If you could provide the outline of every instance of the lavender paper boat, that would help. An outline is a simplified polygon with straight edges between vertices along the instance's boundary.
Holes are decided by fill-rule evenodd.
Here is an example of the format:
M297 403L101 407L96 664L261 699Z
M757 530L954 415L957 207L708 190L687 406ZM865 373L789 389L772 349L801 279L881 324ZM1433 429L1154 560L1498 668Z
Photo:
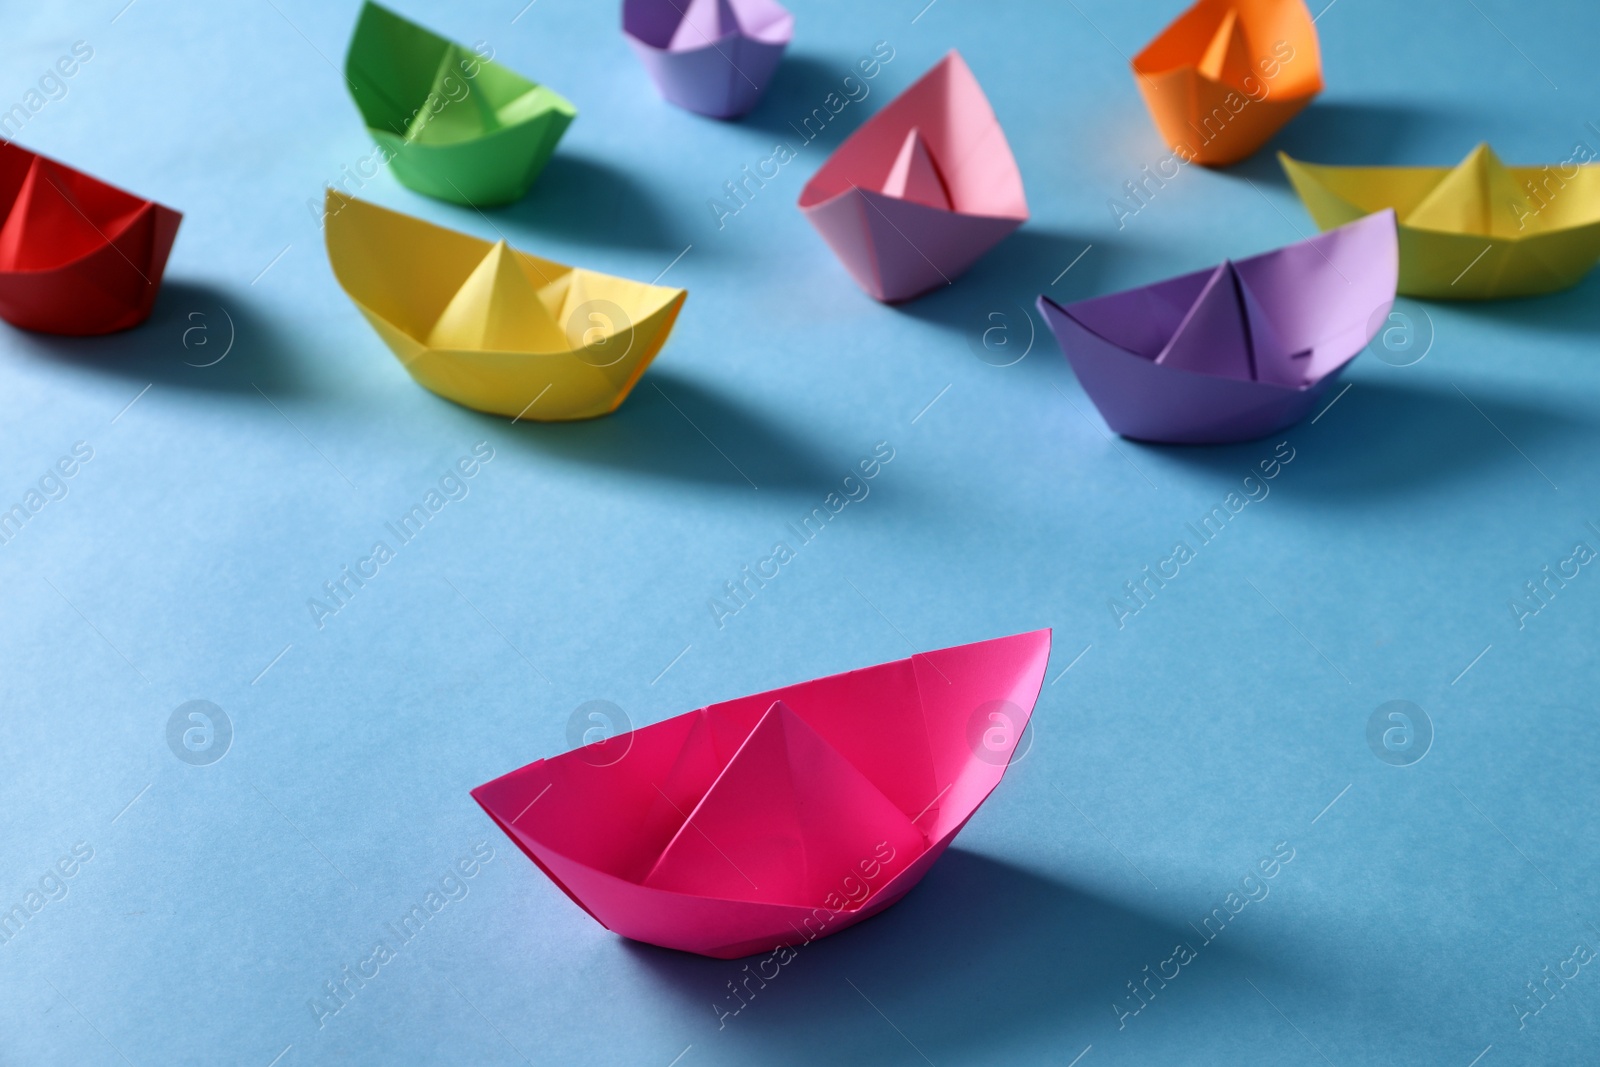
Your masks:
M907 300L951 282L1029 217L1021 177L1005 136L983 90L958 52L953 51L847 138L803 188L798 205L858 283L873 297L886 303Z
M687 110L718 119L736 118L750 111L761 98L793 34L794 16L774 0L624 0L622 20L623 32L665 99Z
M1372 340L1393 306L1398 276L1398 242L1394 212L1385 210L1290 246L1139 288L1062 306L1041 295L1037 304L1088 395L1112 429L1126 437L1156 442L1195 444L1245 441L1279 431L1308 415L1345 366Z

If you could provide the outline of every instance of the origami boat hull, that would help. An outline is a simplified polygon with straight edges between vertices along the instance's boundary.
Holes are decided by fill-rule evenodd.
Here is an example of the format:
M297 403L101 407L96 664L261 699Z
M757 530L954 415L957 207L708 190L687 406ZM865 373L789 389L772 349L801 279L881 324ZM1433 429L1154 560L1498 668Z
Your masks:
M905 301L952 282L1029 217L1021 179L1004 133L977 81L958 53L951 53L849 137L803 188L798 205L866 293L885 303ZM891 173L910 133L917 131L945 164L937 177L952 206L948 209L880 191L886 175Z
M767 22L756 36L736 31L696 48L678 50L668 47L681 15L677 4L658 0L626 0L623 6L623 28L625 36L663 98L678 107L720 120L739 117L751 111L763 96L793 34L793 18L776 3L756 3Z
M525 196L554 154L555 148L577 112L571 110L540 125L502 129L470 141L444 146L418 144L381 129L369 129L375 141L382 146L397 180L414 191L442 200L470 207L492 207L514 202Z
M83 336L104 334L130 328L149 318L182 215L153 201L144 201L83 173L4 141L0 146L0 203L13 210L32 170L39 166L39 180L49 182L48 194L64 198L53 207L57 219L7 220L7 231L15 224L27 227L18 236L29 248L7 247L4 264L0 264L0 317L20 328L61 335ZM56 224L89 226L95 239L90 249L62 260L55 252L59 241ZM76 201L81 199L115 217L115 223L92 221Z
M459 286L494 247L491 243L329 191L327 195L326 240L330 261L341 286L412 377L428 390L469 408L523 420L560 421L591 418L611 413L621 404L668 338L686 295L684 291L600 275L514 253L553 277L565 272L582 274L609 315L623 315L627 323L591 345L581 340L590 330L586 316L570 350L547 352L475 350L432 347L427 338Z
M1209 166L1226 166L1249 157L1302 110L1323 87L1320 54L1314 21L1302 0L1198 0L1131 61L1135 77L1153 120L1165 141L1187 159Z
M875 299L889 303L904 302L948 284L966 272L983 255L1021 225L1022 219L963 215L861 189L847 191L807 211L807 216L860 286Z
M1137 78L1138 86L1160 134L1173 150L1186 152L1191 161L1214 167L1228 166L1250 157L1309 105L1314 94L1256 99L1244 97L1235 89L1187 70Z
M559 756L539 761L472 790L473 796L509 837L575 902L605 927L635 940L719 958L732 958L796 945L846 928L891 906L916 884L997 785L1039 694L1050 650L1048 630L927 653L710 706ZM804 788L864 788L862 824L882 817L884 843L768 850L759 837L782 833L787 813L827 807L829 796L788 796L783 774L745 778L756 790L726 795L761 736L781 713L792 735L812 738L812 758L788 768ZM725 876L723 891L687 891L684 882L709 876L698 866L661 878L675 848L697 847L710 875ZM1003 714L1007 738L995 747L973 739L991 726L990 714ZM840 832L872 843L880 831L841 825ZM799 893L776 883L805 880L813 888ZM708 811L721 797L729 803L719 822ZM821 853L839 861L810 868ZM888 807L872 817L866 799Z
M1271 307L1277 353L1295 353L1279 367L1305 364L1303 385L1280 372L1277 380L1229 377L1158 363L1155 357L1215 271L1198 271L1139 289L1064 306L1041 295L1037 304L1086 392L1114 432L1133 439L1176 444L1212 444L1245 441L1277 432L1308 416L1347 365L1385 324L1394 299L1398 255L1392 213L1385 212L1286 248L1239 261L1234 268L1254 300Z
M1372 212L1393 209L1399 216L1400 269L1397 291L1408 296L1446 300L1493 299L1539 295L1571 288L1580 282L1600 259L1600 165L1582 165L1550 198L1551 207L1565 211L1572 224L1559 229L1502 235L1443 231L1409 225L1404 219L1454 168L1347 167L1306 164L1279 153L1280 163L1317 225L1326 231ZM1548 167L1505 167L1517 188L1538 188L1551 181Z

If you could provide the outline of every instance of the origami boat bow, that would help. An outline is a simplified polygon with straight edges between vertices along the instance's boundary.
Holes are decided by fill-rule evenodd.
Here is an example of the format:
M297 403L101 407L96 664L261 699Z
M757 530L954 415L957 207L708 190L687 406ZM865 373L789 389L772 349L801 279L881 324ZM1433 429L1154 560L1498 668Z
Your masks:
M765 91L793 34L794 16L774 0L624 0L622 18L623 32L664 98L681 108L715 118L734 118L751 111Z
M1062 306L1041 295L1037 303L1084 388L1112 429L1130 438L1169 443L1224 443L1258 438L1292 424L1308 414L1347 363L1362 350L1386 321L1394 300L1398 256L1393 212L1383 212L1287 247L1132 290Z
M980 86L958 52L953 51L847 138L803 188L798 204L862 288L881 302L903 301L950 283L1029 217L1021 178L1004 134Z
M1050 631L1038 631L929 653L706 707L522 768L472 790L473 796L509 837L576 903L609 929L636 940L722 959L798 944L845 928L892 905L922 877L1000 780L1037 699L1049 655Z
M1600 258L1600 164L1507 168L1486 143L1478 145L1457 167L1445 168L1319 166L1298 162L1280 153L1279 160L1319 228L1338 226L1369 212L1393 209L1399 218L1400 293L1436 299L1485 299L1545 294L1577 285Z
M5 216L0 228L0 317L21 328L62 335L94 335L128 329L149 317L182 215L153 201L142 199L67 166L7 142L0 142L0 208Z
M425 195L472 207L509 203L523 196L542 170L577 111L555 92L367 0L363 7L347 53L345 76L358 110L400 182Z

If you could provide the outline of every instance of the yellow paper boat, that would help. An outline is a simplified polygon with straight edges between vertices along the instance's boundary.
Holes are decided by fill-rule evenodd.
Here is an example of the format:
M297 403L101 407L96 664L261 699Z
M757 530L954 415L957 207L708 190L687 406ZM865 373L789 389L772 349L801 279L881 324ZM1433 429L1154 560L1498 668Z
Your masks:
M1395 209L1399 223L1400 259L1399 292L1409 296L1443 299L1486 299L1544 294L1576 285L1600 259L1600 165L1571 163L1536 167L1505 167L1486 144L1481 144L1454 168L1364 167L1325 166L1300 163L1279 152L1281 165L1318 226L1326 231L1383 209Z
M665 342L685 298L685 290L647 284L553 262L354 199L329 189L326 194L326 247L338 282L419 385L467 407L513 418L546 421L583 419L608 414L620 405Z

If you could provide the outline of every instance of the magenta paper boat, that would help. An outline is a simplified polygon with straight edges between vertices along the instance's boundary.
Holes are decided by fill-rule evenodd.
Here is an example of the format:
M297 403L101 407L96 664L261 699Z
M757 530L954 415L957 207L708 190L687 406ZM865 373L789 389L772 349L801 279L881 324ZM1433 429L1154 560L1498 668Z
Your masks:
M1037 699L1050 651L1050 631L1042 630L923 654L713 705L522 767L471 792L498 825L570 898L608 929L637 941L727 959L798 945L848 927L894 904L918 882L1000 781Z
M690 111L720 119L739 117L751 110L763 95L793 34L794 16L773 0L623 0L623 32L665 100Z
M1037 304L1088 395L1113 431L1130 438L1167 443L1226 443L1253 439L1291 426L1311 411L1348 362L1367 345L1386 321L1395 297L1398 274L1398 245L1394 212L1386 210L1284 248L1139 288L1062 306L1042 295Z
M1022 181L1007 140L982 89L958 52L953 51L846 139L803 188L798 204L858 283L877 300L902 302L951 282L1029 217Z

